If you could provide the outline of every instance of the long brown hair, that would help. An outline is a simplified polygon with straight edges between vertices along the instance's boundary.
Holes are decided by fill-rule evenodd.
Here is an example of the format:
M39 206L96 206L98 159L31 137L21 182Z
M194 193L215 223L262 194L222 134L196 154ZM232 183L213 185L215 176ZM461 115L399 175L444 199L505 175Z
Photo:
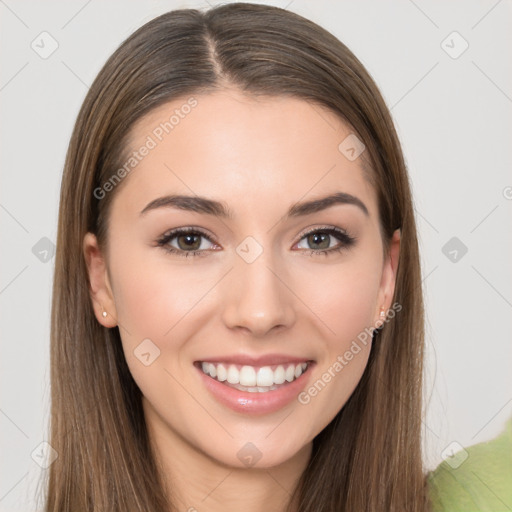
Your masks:
M417 236L408 174L391 116L372 78L351 51L329 32L298 15L276 7L235 2L203 12L191 9L171 11L150 21L126 39L105 64L87 94L75 124L66 159L61 188L51 325L51 444L60 456L50 467L46 503L46 511L173 511L151 450L142 409L141 394L126 365L117 328L103 328L94 317L82 244L87 231L95 233L101 246L107 246L109 205L122 184L99 200L94 191L103 186L121 166L131 126L144 115L165 102L222 88L228 85L254 95L278 96L289 95L329 108L347 123L367 147L368 177L377 192L382 237L386 251L394 231L401 229L401 245L394 300L403 307L396 319L383 326L373 347L364 375L348 402L313 442L313 454L296 490L298 512L427 511L429 504L421 452L423 360L423 304Z

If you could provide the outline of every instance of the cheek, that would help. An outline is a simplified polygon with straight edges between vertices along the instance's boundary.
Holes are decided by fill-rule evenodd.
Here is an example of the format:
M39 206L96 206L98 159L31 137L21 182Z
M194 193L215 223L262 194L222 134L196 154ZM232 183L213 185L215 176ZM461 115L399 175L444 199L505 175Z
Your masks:
M180 363L181 350L197 329L197 314L200 314L207 300L205 296L218 279L211 273L199 272L186 264L170 264L163 258L158 262L147 265L148 257L141 251L139 255L134 250L129 257L118 258L112 266L115 270L113 278L113 284L118 322L125 357L131 373L144 395L153 403L161 403L162 389L174 396L179 396L181 386L170 376ZM164 410L169 405L160 404Z
M328 304L326 304L326 310L335 325L334 329L343 344L346 340L355 338L360 332L372 325L377 289L374 279L366 273L358 274L354 273L337 283L340 289L336 297Z
M221 268L212 268L207 265L195 265L191 262L185 261L167 260L162 249L163 257L151 258L147 251L134 248L129 257L119 256L112 266L115 270L113 282L118 322L125 357L133 377L145 395L153 397L158 403L158 393L167 388L172 394L180 393L180 386L170 377L168 372L190 371L190 360L185 359L188 354L185 349L198 331L202 329L207 315L214 309L212 292L222 276Z
M310 417L315 418L308 426L312 435L329 423L349 399L365 371L371 348L372 335L371 330L374 320L375 305L381 278L381 262L376 259L360 259L356 262L340 266L336 271L325 268L311 275L304 283L303 291L308 291L308 305L318 316L326 334L323 339L322 355L315 370L315 376L310 385L298 398L299 403L310 412Z
M376 300L378 295L381 278L381 269L379 260L360 260L340 265L336 268L324 268L311 272L301 285L301 295L308 298L304 302L319 318L328 328L329 335L328 339L332 349L342 350L345 345L355 338L362 331L373 326Z
M214 276L193 270L187 265L179 265L166 263L165 258L156 263L147 264L147 259L142 252L138 258L135 254L129 258L119 259L115 267L115 276L114 289L117 315L119 323L132 338L154 338L158 340L172 336L172 331L199 303L201 299L213 285L215 281Z

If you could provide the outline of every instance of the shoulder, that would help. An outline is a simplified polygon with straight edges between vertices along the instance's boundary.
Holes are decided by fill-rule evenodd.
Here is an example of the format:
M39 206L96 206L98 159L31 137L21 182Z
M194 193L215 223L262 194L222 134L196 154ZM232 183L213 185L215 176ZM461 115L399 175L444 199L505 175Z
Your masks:
M456 452L448 459L444 461L432 472L428 476L428 480L432 504L432 512L489 512L512 511L512 417L507 423L504 432L494 439L490 441L474 445Z

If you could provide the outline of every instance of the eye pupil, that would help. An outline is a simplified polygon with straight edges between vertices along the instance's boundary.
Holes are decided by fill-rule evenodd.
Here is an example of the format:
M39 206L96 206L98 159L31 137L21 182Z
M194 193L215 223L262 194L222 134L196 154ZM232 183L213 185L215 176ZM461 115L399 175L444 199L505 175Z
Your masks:
M197 250L200 246L200 235L190 234L183 235L178 235L177 239L179 247L183 250L190 249ZM185 239L186 241L184 245L181 242Z
M318 244L324 244L320 247L315 247L315 249L317 248L324 249L328 249L329 247L329 235L325 233L318 233L318 232L312 234L308 236L308 241L309 243Z

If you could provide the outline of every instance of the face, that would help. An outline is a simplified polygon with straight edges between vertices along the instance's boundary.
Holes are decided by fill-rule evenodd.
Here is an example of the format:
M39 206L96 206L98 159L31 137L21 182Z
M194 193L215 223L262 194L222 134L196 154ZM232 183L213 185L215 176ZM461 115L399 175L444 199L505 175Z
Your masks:
M371 336L361 334L378 322L380 309L391 307L399 247L398 235L393 239L389 255L384 255L375 192L363 175L361 157L348 159L338 147L352 131L333 113L298 99L279 97L257 99L233 90L175 100L151 112L133 127L129 150L134 159L118 190L103 190L115 194L109 217L108 247L102 253L92 233L84 238L84 249L90 276L91 294L98 321L107 327L119 326L126 362L142 393L148 429L163 442L178 439L191 450L231 466L243 467L251 457L260 457L258 467L272 467L293 458L333 419L349 398L364 372L371 346ZM332 195L332 201L315 202Z

